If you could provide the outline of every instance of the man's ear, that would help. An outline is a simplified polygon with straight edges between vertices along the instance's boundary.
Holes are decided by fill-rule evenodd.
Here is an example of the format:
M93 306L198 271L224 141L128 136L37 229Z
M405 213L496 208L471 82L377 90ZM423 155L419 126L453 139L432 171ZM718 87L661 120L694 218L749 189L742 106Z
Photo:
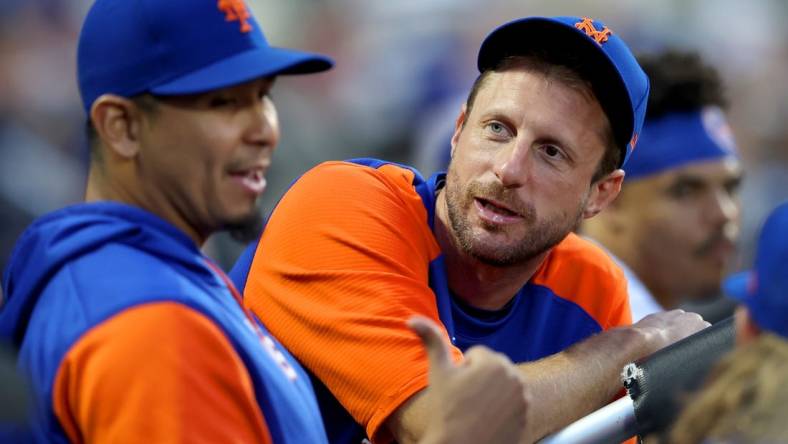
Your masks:
M118 156L125 159L130 159L136 156L140 148L139 134L143 116L141 111L131 100L112 94L103 94L92 104L90 111L90 118L102 144L111 156Z
M450 154L451 158L453 158L459 138L466 121L467 115L467 104L463 104L461 107L460 112L455 122L455 129L453 135L451 139L451 150Z
M622 169L617 169L592 184L590 194L585 208L583 214L583 218L591 218L600 212L613 202L620 192L625 174Z
M761 334L761 330L752 318L746 306L741 305L736 308L735 315L735 341L737 345L743 345L753 341L755 339Z

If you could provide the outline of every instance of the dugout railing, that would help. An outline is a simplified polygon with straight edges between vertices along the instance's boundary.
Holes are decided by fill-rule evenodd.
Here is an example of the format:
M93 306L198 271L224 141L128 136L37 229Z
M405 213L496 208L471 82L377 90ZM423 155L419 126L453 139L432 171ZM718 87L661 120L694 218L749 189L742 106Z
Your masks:
M671 426L687 395L699 387L710 369L723 355L732 349L734 342L734 323L731 317L627 366L622 371L622 382L627 391L627 395L541 440L540 444L603 444L620 442L635 436L644 436L666 432Z

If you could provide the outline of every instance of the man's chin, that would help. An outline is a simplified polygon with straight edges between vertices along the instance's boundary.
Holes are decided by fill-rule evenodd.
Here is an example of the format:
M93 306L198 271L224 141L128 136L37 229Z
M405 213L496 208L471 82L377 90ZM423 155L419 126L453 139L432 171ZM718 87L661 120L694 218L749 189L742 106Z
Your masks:
M520 264L536 256L518 250L516 247L504 247L492 248L489 244L477 245L472 246L466 250L466 253L478 261L489 266L500 267L508 267Z
M262 231L265 223L265 218L262 209L256 207L255 210L244 216L231 220L225 222L222 228L225 231L235 240L244 244L248 243L257 239Z
M489 254L485 252L477 252L473 251L468 253L476 260L481 263L489 266L502 268L509 267L518 263L518 261L513 258L498 254Z

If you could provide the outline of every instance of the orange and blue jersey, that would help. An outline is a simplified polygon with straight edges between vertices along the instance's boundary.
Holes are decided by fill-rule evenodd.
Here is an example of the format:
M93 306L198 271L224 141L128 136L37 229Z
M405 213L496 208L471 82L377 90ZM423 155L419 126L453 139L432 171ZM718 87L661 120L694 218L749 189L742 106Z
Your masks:
M37 219L19 239L3 281L7 300L0 313L0 336L19 349L19 366L31 381L35 406L31 428L36 443L146 442L326 443L326 435L308 375L244 307L228 278L199 251L193 241L169 223L141 209L116 203L89 203L66 208Z
M392 440L384 421L407 399L427 386L428 363L418 338L407 329L405 321L416 313L441 322L452 342L454 359L462 360L462 351L476 344L485 345L508 355L515 362L532 361L558 352L598 332L631 322L624 275L601 249L572 234L554 247L533 277L501 312L487 313L465 306L451 295L442 254L433 232L436 196L446 176L439 173L426 180L413 168L373 159L359 159L343 162L328 162L315 167L296 180L274 209L257 244L249 247L230 274L244 292L244 301L311 374L331 443L357 442L366 435L378 443Z

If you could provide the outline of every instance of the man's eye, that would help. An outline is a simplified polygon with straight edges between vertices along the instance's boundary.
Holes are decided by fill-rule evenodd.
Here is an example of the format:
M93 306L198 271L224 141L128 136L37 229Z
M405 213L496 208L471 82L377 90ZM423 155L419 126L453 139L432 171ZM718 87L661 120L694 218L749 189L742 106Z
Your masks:
M547 157L552 158L559 158L563 156L563 154L561 150L557 147L553 145L543 145L542 150Z
M698 184L685 182L680 182L675 184L669 189L669 193L675 198L681 199L688 198L695 195L699 194L701 192L702 186Z
M503 124L499 122L494 121L486 124L485 127L486 131L488 131L490 136L497 137L506 137L510 134L508 128Z
M225 97L212 97L208 105L212 108L218 108L228 106L233 104L233 100L231 98Z
M725 190L729 195L733 196L737 195L740 189L741 183L741 179L737 179L732 181L727 182L724 186Z

